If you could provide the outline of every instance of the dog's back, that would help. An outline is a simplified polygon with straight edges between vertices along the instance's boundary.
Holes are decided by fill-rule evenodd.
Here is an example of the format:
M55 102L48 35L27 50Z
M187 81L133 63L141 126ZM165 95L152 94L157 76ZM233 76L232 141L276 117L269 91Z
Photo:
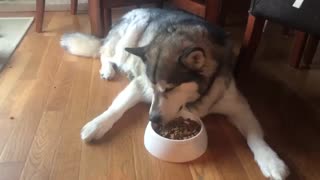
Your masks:
M81 37L78 33L74 35L70 34L63 37L61 42L66 49L73 54L77 55L90 56L96 55L99 51L97 48L101 46L100 50L102 65L106 61L116 64L119 69L132 77L136 77L146 72L145 66L141 59L128 53L124 49L129 47L142 47L148 45L156 39L161 43L161 41L164 37L172 35L174 31L179 31L184 34L182 39L178 37L172 37L170 44L174 44L185 43L182 41L191 41L199 43L213 42L219 44L224 44L225 34L223 30L217 27L209 26L203 19L191 14L185 12L151 8L147 8L145 9L136 9L129 12L122 17L119 21L115 23L105 39L102 41L91 36L85 36ZM166 53L170 53L169 46ZM83 48L87 46L91 46L91 48Z
M205 21L198 17L181 11L175 11L160 9L154 9L137 9L130 12L123 16L119 22L114 25L105 40L101 49L101 55L102 61L106 60L116 64L121 70L134 77L138 76L145 72L145 66L139 58L124 51L125 48L138 47L143 47L158 39L160 45L162 37L160 36L167 36L177 29L181 29L184 28L186 33L185 38L201 39L203 31L209 31L217 36L223 37L224 35L222 31L214 31ZM173 37L172 43L178 39Z

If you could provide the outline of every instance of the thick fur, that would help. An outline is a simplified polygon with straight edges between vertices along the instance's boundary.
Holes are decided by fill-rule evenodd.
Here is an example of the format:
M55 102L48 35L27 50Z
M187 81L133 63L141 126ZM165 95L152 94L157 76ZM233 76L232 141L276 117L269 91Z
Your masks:
M117 122L125 112L139 102L143 101L151 104L149 113L151 121L159 121L166 122L172 120L183 111L189 111L198 116L203 117L211 113L218 113L225 114L228 118L239 130L247 140L249 147L252 151L255 159L265 177L278 180L285 179L289 173L287 166L269 146L263 139L263 132L247 101L238 90L231 73L233 64L232 45L226 33L218 27L210 26L202 19L183 12L155 9L137 9L126 14L111 30L102 44L100 40L91 36L76 33L63 36L60 44L72 54L89 57L96 56L100 52L101 65L100 74L103 79L112 79L115 74L114 66L129 77L130 83L114 100L109 108L84 126L81 133L81 138L87 142L101 137L112 128L113 124Z
M71 34L64 34L60 42L61 46L68 50L71 54L76 54L80 56L89 57L97 57L100 55L99 50L102 44L101 40L96 38L96 37L88 35L84 35L80 33L73 33Z

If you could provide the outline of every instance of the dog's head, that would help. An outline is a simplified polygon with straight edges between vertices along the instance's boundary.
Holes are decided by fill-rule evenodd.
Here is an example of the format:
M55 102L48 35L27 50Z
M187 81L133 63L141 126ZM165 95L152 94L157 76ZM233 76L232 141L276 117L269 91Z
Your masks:
M188 27L186 28L182 26L169 29L165 32L160 33L151 43L144 47L132 48L125 48L128 52L140 57L145 62L146 66L147 76L153 85L154 95L149 113L150 121L157 122L162 121L167 122L174 119L187 104L197 101L199 97L207 92L211 85L221 66L226 59L230 57L231 49L227 44L228 39L223 31L213 33L209 33L207 29L201 26Z

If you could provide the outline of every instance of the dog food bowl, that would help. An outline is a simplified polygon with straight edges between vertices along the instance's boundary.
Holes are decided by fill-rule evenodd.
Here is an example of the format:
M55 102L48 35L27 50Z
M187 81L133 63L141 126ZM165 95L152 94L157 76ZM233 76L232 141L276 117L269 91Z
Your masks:
M207 133L205 129L204 125L200 119L201 118L194 117L190 112L184 112L182 117L186 119L191 119L197 121L201 126L200 132L196 135L188 139L182 140L175 140L166 138L161 136L155 132L152 126L152 122L149 122L145 131L144 138L144 145L148 152L157 158L166 161L179 163L191 161L196 159L202 155L206 151L208 142Z

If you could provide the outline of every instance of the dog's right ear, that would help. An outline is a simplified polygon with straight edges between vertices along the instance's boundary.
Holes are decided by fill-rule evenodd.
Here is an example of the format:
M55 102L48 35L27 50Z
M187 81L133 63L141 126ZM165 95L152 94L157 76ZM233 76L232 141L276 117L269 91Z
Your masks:
M145 60L146 47L137 47L135 48L125 48L126 51L139 57L143 60Z
M189 69L198 71L199 70L204 66L206 58L205 52L203 48L199 47L191 47L183 50L182 55L179 57L178 62L182 64Z

